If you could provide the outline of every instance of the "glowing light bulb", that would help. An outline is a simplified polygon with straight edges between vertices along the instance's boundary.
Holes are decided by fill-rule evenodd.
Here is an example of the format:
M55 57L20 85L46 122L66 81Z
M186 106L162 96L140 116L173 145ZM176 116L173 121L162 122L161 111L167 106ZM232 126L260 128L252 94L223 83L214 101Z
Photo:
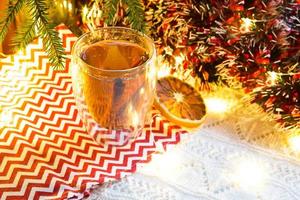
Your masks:
M176 175L179 174L183 161L182 157L179 151L175 149L170 150L172 151L165 152L162 154L157 154L153 155L151 162L146 166L140 169L141 172L145 174L149 174L149 175L167 179L174 178L176 178Z
M204 100L207 108L208 112L217 113L223 113L229 110L231 106L230 106L229 102L225 99L216 97L209 97Z
M240 30L242 33L246 33L251 31L255 26L255 20L254 20L247 18L242 18L241 21Z
M82 9L82 18L85 23L87 15L89 11L89 10L87 6L84 6Z
M67 0L64 0L63 3L64 8L67 8L68 4Z
M69 12L72 12L73 6L71 2L68 2L68 8Z
M297 151L295 152L300 152L300 135L294 135L288 138L288 142L292 150Z
M88 11L88 7L85 5L82 10L82 14L85 15L87 15Z
M255 160L249 159L251 160L241 160L234 163L239 163L233 169L233 170L230 176L229 176L233 183L242 188L246 190L250 188L256 190L261 190L265 184L266 176L267 176L266 169L263 164Z
M170 68L168 66L164 65L161 67L160 68L158 72L158 78L160 78L170 75Z
M175 65L176 67L180 65L181 65L184 60L184 56L181 54L180 56L176 56L175 59Z
M278 78L279 80L279 75L275 72L272 71L268 72L269 77L267 79L267 83L272 86L272 85L276 85Z

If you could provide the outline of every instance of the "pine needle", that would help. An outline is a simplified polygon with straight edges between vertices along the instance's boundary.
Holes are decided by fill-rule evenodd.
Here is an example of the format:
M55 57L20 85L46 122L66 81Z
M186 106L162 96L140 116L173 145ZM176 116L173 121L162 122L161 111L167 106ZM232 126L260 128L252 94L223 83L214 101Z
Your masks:
M132 27L132 28L143 32L145 31L145 20L143 2L142 4L141 0L124 0L124 1L127 5L128 6L126 11L130 23Z
M60 39L57 32L52 28L50 23L49 22L47 10L48 10L47 4L45 0L27 0L27 3L30 7L33 19L37 23L38 29L40 35L43 39L43 43L46 51L49 57L49 62L53 65L54 69L63 69L64 67L64 59L65 59L64 55L64 50Z
M11 1L13 2L8 5L8 8L6 12L6 16L4 18L0 23L0 28L1 26L0 33L0 41L1 43L4 39L7 33L9 27L11 23L15 19L16 15L21 9L22 8L25 1L26 0L18 0L16 1Z
M37 21L35 21L31 19L26 19L21 26L22 27L18 27L15 38L13 39L12 44L13 45L15 49L20 49L25 48L28 44L32 42L32 41L36 35L35 30L37 26Z
M121 0L105 0L104 5L104 15L106 19L106 24L111 25L113 25L113 21L114 23L115 16L117 12L118 5L120 1Z
M132 28L143 32L145 31L146 26L144 14L144 8L143 4L141 0L122 0L122 3L126 4L126 11L127 17ZM106 24L110 25L114 25L115 23L115 19L118 8L118 6L121 0L105 0L104 7L104 16L106 19Z

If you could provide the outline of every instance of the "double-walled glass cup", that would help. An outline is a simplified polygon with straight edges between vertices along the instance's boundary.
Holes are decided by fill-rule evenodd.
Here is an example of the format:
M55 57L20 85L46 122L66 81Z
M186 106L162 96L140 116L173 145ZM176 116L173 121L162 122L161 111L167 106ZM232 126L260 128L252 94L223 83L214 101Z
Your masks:
M72 49L71 68L73 87L73 92L75 95L76 102L81 118L88 133L100 144L122 146L131 143L138 135L144 126L145 121L149 116L153 101L155 92L156 78L156 67L155 63L156 55L155 47L153 41L148 37L141 33L131 29L120 27L108 27L98 29L92 32L86 33L77 40ZM87 64L81 57L83 51L89 46L101 41L106 41L106 40L118 42L119 41L124 41L136 44L144 49L148 56L146 61L134 67L127 69L102 69L98 67Z

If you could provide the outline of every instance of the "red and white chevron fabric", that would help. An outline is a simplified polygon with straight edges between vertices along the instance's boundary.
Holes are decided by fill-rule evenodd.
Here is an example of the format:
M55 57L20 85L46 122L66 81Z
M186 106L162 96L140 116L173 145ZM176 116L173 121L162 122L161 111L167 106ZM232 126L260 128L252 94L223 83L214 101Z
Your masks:
M179 142L182 134L187 133L179 127L170 123L153 112L153 122L146 126L141 136L129 147L102 147L96 144L86 132L80 119L78 113L72 93L72 86L69 71L69 59L64 71L53 71L50 66L46 55L42 48L42 39L37 39L24 50L15 55L0 60L0 199L50 199L75 197L80 198L84 196L84 192L89 190L93 185L120 178L128 174L135 172L137 164L142 164L151 160L150 155L162 148L166 148L168 144L175 144ZM71 47L76 39L70 31L63 26L59 26L58 30L63 41L63 45L69 56Z

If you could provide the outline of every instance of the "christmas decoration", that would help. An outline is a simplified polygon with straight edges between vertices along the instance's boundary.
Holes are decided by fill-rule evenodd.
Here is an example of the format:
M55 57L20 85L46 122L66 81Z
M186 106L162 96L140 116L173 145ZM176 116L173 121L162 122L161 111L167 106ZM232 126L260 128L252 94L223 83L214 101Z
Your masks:
M1 20L0 25L0 42L2 42L7 34L10 25L14 20L19 13L28 13L29 15L24 16L25 18L22 24L17 28L16 35L13 39L12 44L17 48L23 48L27 46L34 38L38 34L42 36L45 48L50 58L50 61L53 66L57 68L62 68L64 60L64 51L60 40L56 31L52 27L48 17L48 3L44 0L34 1L36 0L16 0L14 1L9 1L8 7L6 11L5 17Z
M1 57L4 57L9 54L13 54L15 52L13 48L12 48L10 44L10 40L15 36L16 27L20 24L21 24L23 16L20 14L19 14L15 16L15 17L12 21L12 23L8 26L7 31L8 34L4 37L2 42L0 46ZM6 6L9 2L8 0L4 0L0 5L0 18L1 20L4 16L4 12L6 8Z
M148 24L148 32L155 40L160 56L159 61L161 68L159 74L167 75L171 73L183 79L191 81L199 89L210 89L210 82L222 82L234 88L243 88L252 95L252 101L260 104L267 111L274 114L276 118L286 126L299 126L300 108L298 99L300 91L299 52L300 38L299 1L295 0L272 1L260 0L243 1L239 0L214 1L208 0L201 1L193 0L176 1L164 0L125 1L117 0L95 0L87 1L57 0L53 3L46 1L31 1L18 0L10 2L6 16L2 21L0 32L0 40L3 41L9 25L16 17L16 13L22 9L35 16L25 20L21 27L17 29L17 36L13 38L16 46L24 47L38 33L44 37L44 41L52 62L55 66L63 63L63 52L60 47L60 43L51 28L51 24L62 22L73 24L74 32L80 24L85 30L92 30L99 26L114 25L129 26L141 30L145 29L143 8L145 4L145 18ZM48 11L51 11L49 17L45 17ZM78 35L82 34L79 29Z
M15 49L24 48L38 35L42 37L44 42L46 51L49 54L50 62L55 68L63 68L64 60L64 53L61 42L57 34L59 34L53 28L56 24L65 23L78 35L82 34L82 30L77 28L80 24L80 9L83 4L81 1L67 0L57 0L53 1L41 0L13 0L8 2L7 3L7 7L5 14L0 23L0 42L4 42L6 45L6 37L7 33L10 33L10 26L12 22L14 22L19 13L27 13L28 15L24 16L24 22L17 27L16 28L16 35L12 40L12 44ZM126 0L122 1L118 0L106 0L103 2L100 0L94 0L95 5L99 4L103 5L103 17L107 25L115 25L119 14L119 7L122 7L127 16L128 24L131 24L133 29L141 30L145 30L144 14L143 3L139 0ZM96 13L102 12L98 8ZM3 10L1 5L0 10Z
M144 32L146 25L144 18L144 6L141 0L108 0L104 1L100 0L93 0L82 8L82 16L83 26L86 26L87 30L91 31L100 26L114 25L121 26L130 26L134 29Z
M49 2L49 18L52 24L57 25L61 24L65 24L76 36L80 36L83 32L82 28L80 26L81 22L81 18L80 15L84 5L85 5L84 1L66 0L56 0L53 2Z
M150 0L145 2L146 8L146 19L149 24L151 35L155 40L164 64L170 66L171 72L187 71L198 80L198 89L208 88L209 83L220 81L235 88L241 87L252 94L253 102L259 103L267 111L276 114L276 118L286 126L299 126L300 106L298 99L300 91L299 49L300 41L300 1L267 1L263 0L243 1L237 0L215 1L207 0L203 1L189 0L182 1L178 0L172 1ZM178 57L182 61L177 63Z
M157 83L156 89L155 106L164 116L175 123L184 127L194 128L199 126L203 123L206 113L206 108L203 100L199 92L194 88L190 85L177 78L171 76L167 76L159 79Z

